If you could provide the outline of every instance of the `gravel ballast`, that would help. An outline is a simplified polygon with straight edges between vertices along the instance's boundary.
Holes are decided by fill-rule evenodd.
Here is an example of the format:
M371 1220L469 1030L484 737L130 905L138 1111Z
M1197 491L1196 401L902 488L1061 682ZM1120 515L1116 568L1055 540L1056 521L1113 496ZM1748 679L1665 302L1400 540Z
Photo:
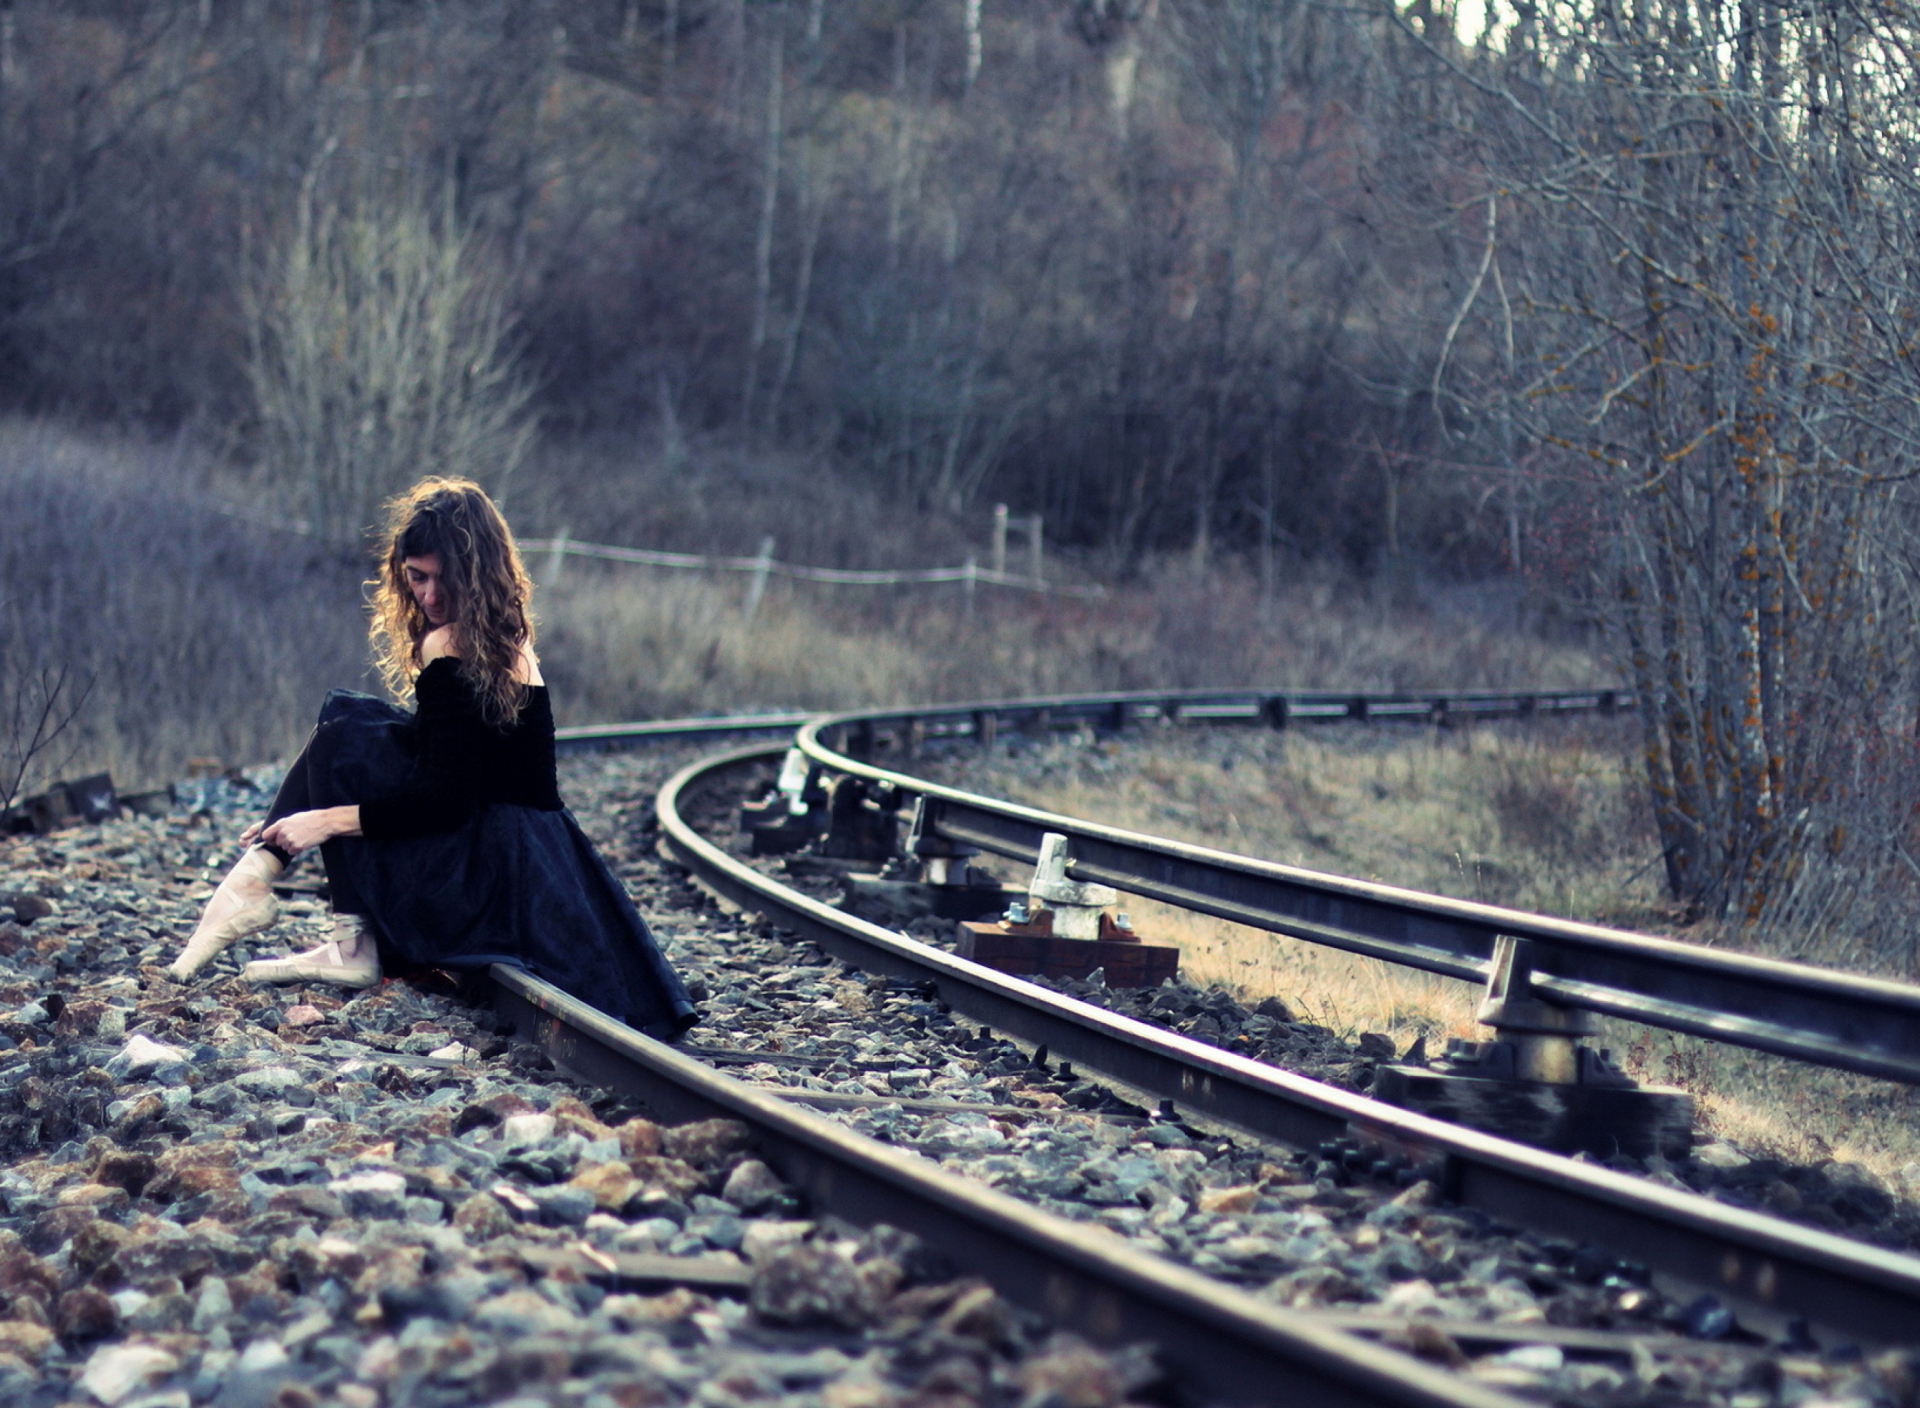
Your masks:
M908 1404L1110 1405L1157 1395L1151 1352L1098 1353L1037 1323L897 1233L817 1225L730 1124L659 1128L612 1095L575 1089L457 992L392 982L358 996L322 986L249 989L232 976L249 957L318 940L326 920L318 902L293 902L271 941L229 951L206 981L175 986L162 973L270 778L204 784L174 813L10 843L0 881L13 916L0 930L0 1401L25 1404L197 1405L552 1403L725 1405L775 1399L848 1408ZM652 792L694 749L566 759L562 790L632 892L708 1015L686 1042L734 1077L789 1090L833 1119L1291 1309L1372 1316L1392 1343L1532 1397L1579 1402L1698 1402L1752 1408L1820 1401L1912 1402L1911 1359L1758 1346L1717 1302L1672 1302L1599 1248L1544 1243L1438 1200L1432 1185L1376 1186L1348 1175L1336 1154L1259 1146L1149 1110L1084 1074L959 1021L925 993L862 974L709 898L654 852ZM1276 1009L1245 1011L1225 996L1175 986L1140 996L1090 988L1075 994L1228 1043L1359 1085L1358 1070L1379 1057ZM1629 1330L1668 1337L1657 1351L1608 1339Z

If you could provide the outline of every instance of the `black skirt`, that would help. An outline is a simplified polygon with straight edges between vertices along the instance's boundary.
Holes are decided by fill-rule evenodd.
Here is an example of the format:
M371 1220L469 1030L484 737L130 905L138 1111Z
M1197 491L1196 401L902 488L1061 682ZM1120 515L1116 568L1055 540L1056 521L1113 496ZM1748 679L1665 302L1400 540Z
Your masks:
M346 891L376 934L384 971L397 974L427 969L474 970L499 962L524 969L648 1035L670 1039L698 1020L693 1004L627 893L568 811L492 803L452 831L405 838L336 837L321 849L336 898ZM415 767L411 715L383 700L338 689L329 694L305 756L310 807L349 805L398 790Z

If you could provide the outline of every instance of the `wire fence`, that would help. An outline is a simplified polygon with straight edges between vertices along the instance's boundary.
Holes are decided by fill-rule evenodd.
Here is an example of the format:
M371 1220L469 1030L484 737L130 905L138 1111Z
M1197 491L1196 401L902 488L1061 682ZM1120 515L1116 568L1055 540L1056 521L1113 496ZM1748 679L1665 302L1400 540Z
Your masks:
M764 538L759 555L748 557L678 553L577 541L565 534L551 539L520 539L521 550L531 558L543 560L542 576L549 585L559 576L564 561L570 557L629 563L668 569L750 573L747 609L751 616L771 578L849 586L889 586L948 583L960 584L970 600L980 584L1019 590L1088 598L1105 596L1101 586L1051 582L1035 576L981 566L971 554L961 566L918 569L847 569L810 566L783 562L773 558L773 540Z
M781 562L773 557L774 539L764 537L759 554L751 557L681 553L578 541L564 531L556 538L519 538L520 549L530 559L540 560L544 584L552 585L569 557L625 563L674 570L745 573L751 575L745 609L749 618L755 613L771 578L836 585L883 587L922 584L959 584L970 609L979 585L1082 598L1105 597L1104 587L1051 581L1044 578L1039 517L1009 519L1003 504L995 507L993 566L983 568L972 554L960 566L917 569L842 569ZM316 536L308 522L273 515L232 503L215 502L209 506L222 515L304 537ZM1028 573L1005 571L1008 529L1028 535Z

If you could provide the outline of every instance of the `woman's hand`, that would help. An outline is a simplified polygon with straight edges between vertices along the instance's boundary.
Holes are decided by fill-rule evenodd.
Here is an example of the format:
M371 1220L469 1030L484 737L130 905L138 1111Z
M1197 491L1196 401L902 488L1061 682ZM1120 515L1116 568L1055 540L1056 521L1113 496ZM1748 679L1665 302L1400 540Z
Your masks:
M293 813L264 828L258 839L294 856L335 836L349 833L340 815L346 808L327 808Z
M259 844L265 826L264 822L257 821L252 824L241 834L238 844L244 849Z

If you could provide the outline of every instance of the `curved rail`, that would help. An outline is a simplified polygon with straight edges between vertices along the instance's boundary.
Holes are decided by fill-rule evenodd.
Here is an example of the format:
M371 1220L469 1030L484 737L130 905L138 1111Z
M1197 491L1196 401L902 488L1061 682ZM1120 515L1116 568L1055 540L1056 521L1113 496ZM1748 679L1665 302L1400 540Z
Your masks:
M636 722L569 727L556 730L556 752L563 755L632 746L636 744L770 733L788 733L802 726L812 715L793 712Z
M758 1091L634 1030L520 970L497 965L490 971L497 1005L565 1071L586 1083L621 1089L669 1122L718 1116L742 1120L753 1130L759 1153L807 1197L811 1211L865 1226L884 1221L914 1233L946 1254L959 1270L985 1275L1009 1298L1104 1346L1152 1341L1162 1362L1197 1399L1233 1405L1285 1404L1292 1408L1521 1408L1518 1400L1293 1315L1066 1221Z
M1920 1312L1920 1259L1864 1245L1448 1124L1325 1085L1061 995L908 938L781 885L697 834L680 813L682 797L726 771L777 757L779 749L751 746L691 764L664 785L655 804L666 848L715 890L814 940L829 952L863 969L932 984L942 1001L977 1021L1208 1117L1298 1147L1351 1135L1385 1156L1410 1160L1438 1181L1449 1198L1545 1233L1603 1245L1694 1290L1708 1290L1737 1302L1760 1323L1800 1316L1849 1342L1905 1343Z
M1060 832L1070 838L1070 876L1262 929L1458 979L1484 982L1497 936L1512 936L1531 946L1535 991L1551 1002L1870 1076L1920 1084L1920 987L1803 965L1708 949L1686 943L1328 875L1115 828L968 793L877 765L862 757L890 732L904 754L939 734L989 735L1005 717L1119 723L1143 716L1144 697L1089 698L816 718L798 730L797 744L809 757L829 770L887 783L927 800L922 827L955 841L1021 861L1035 860L1043 832ZM1368 718L1523 715L1618 707L1621 696L1603 692L1582 695L1490 695L1347 699L1338 717ZM1168 696L1174 717L1243 718L1280 724L1332 715L1339 696Z

